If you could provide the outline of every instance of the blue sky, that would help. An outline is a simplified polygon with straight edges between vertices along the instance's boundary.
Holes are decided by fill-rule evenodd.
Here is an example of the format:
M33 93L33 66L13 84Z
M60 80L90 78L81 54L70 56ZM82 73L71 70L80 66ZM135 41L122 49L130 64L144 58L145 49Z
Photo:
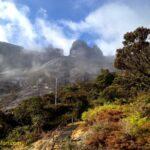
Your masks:
M60 48L64 49L65 55L69 54L69 50L73 41L77 39L81 39L86 41L90 44L97 44L102 50L105 55L111 55L115 54L116 49L122 46L123 34L127 32L135 29L140 26L150 27L150 1L148 0L94 0L0 0L0 41L8 42L20 45L28 49L40 50L44 47L50 45Z
M105 0L16 0L16 2L29 6L32 10L33 13L29 15L34 18L37 12L42 8L46 10L47 10L48 19L58 20L63 18L64 19L70 19L74 21L79 21L86 17L88 13L89 13L98 7L98 6L103 4Z

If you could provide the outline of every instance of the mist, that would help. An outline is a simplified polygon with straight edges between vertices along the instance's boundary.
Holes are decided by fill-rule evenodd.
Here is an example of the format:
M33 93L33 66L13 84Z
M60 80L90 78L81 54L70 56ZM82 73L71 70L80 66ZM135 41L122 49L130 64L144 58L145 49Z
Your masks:
M101 50L98 46L94 45L95 46L90 46L85 42L81 40L77 40L73 42L73 43L70 49L70 53L68 56L64 55L64 50L62 49L51 47L53 46L46 47L39 51L39 50L26 49L22 47L8 43L0 42L0 84L0 95L1 93L0 99L3 100L5 96L12 95L12 93L16 93L14 98L9 106L14 106L15 101L19 101L24 98L27 98L34 95L39 95L49 93L54 91L55 81L56 77L58 79L59 87L69 83L73 83L77 81L87 81L95 78L102 68L108 69L112 71L114 70L113 65L113 61L114 57L108 57L104 56ZM17 90L13 90L13 86L16 87Z

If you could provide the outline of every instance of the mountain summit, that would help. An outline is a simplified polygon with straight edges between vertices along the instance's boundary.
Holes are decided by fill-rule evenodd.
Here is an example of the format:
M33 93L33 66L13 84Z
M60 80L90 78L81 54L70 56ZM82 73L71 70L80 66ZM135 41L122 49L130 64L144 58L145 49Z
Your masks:
M70 55L71 57L75 57L88 58L88 59L93 58L99 58L99 59L103 57L103 54L99 47L96 45L92 46L94 47L89 47L86 42L80 40L76 40L75 43L74 41L70 50Z

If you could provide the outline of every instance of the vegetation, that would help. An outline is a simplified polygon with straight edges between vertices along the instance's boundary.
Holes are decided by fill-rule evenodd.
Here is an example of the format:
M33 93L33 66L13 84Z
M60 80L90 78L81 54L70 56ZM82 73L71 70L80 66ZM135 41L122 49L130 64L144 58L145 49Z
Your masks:
M141 27L132 32L125 34L123 43L124 47L117 50L117 53L115 61L115 66L118 70L115 72L110 72L109 70L103 69L94 81L79 82L62 87L58 93L58 104L54 106L54 94L48 94L41 97L36 97L25 100L7 114L0 112L0 138L4 141L23 141L28 144L33 142L40 138L43 132L45 133L50 130L55 128L59 125L65 125L73 121L83 120L82 128L85 128L85 132L86 138L82 139L83 145L80 146L80 149L88 149L92 150L105 149L116 149L120 150L127 149L144 149L142 150L150 149L150 58L150 44L147 37L150 35L150 29L148 29ZM69 138L68 143L70 149L75 149L76 146Z
M149 51L150 46L149 44L148 37L150 33L150 29L145 28L141 27L143 28L138 28L133 32L129 32L124 35L124 40L123 42L124 46L122 49L118 49L117 52L115 63L115 67L119 69L124 70L130 73L133 73L137 75L141 75L146 77L150 77L150 69L149 71L150 60L149 55L150 57L150 49Z
M131 111L129 111L130 106L129 105L125 105L121 106L115 105L111 105L99 106L84 113L83 112L82 118L85 122L85 128L87 128L87 137L85 140L86 146L90 149L101 149L99 148L106 149L148 149L150 145L149 136L150 138L150 131L149 129L150 125L150 121L148 117L143 117L141 116L141 112L136 113Z

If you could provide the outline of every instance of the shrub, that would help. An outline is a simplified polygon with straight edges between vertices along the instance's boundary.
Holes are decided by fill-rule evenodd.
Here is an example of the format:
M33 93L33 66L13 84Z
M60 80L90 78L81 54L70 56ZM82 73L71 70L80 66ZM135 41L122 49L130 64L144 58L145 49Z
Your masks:
M90 149L96 149L94 150L103 149L144 149L148 148L150 143L149 139L150 131L150 121L145 117L140 116L140 113L138 113L134 114L130 112L130 116L126 117L126 108L130 106L129 105L127 106L119 107L115 105L111 105L107 106L102 106L92 110L92 109L87 113L83 113L83 118L88 124L87 135L88 135L85 141L86 146Z
M31 126L32 122L32 117L34 117L34 116L39 114L42 115L43 113L43 108L44 104L41 98L37 97L36 97L29 99L25 100L21 103L20 104L20 105L13 110L13 113L15 118L18 122L19 124L24 125L28 125L30 124Z
M89 149L96 149L94 150L103 149L107 149L109 146L111 142L116 141L118 137L116 136L121 136L122 134L122 132L121 119L125 117L124 112L123 114L123 109L120 108L122 107L115 105L105 105L98 108L95 110L94 108L94 112L92 115L92 120L88 120L86 118L86 122L90 122L88 125L89 125L88 135L85 141L86 144ZM114 146L110 147L113 148L113 147ZM113 141L112 139L113 137ZM92 121L92 124L91 122Z
M4 114L1 110L0 112L0 139L5 137L14 126L16 126L16 123L12 115L12 114L7 113L9 114Z
M28 126L24 126L20 127L17 127L12 130L8 135L6 139L9 141L18 142L23 141L27 143L25 144L29 144L37 140L38 138L39 140L40 135L33 130L32 127Z
M108 101L104 98L99 97L98 99L90 101L90 105L93 109L94 108L98 106L101 106L108 103Z
M125 133L126 133L132 136L137 136L137 135L141 130L143 125L144 125L149 122L150 122L146 117L140 117L142 116L138 113L134 114L133 114L129 116L123 120L125 129Z
M90 121L94 119L95 117L96 119L96 115L97 117L102 111L111 110L109 111L114 110L120 110L121 108L121 106L117 105L112 105L114 104L110 105L99 106L93 109L89 109L88 111L83 113L82 116L82 120L85 121Z
M112 85L103 90L102 94L101 94L103 98L104 96L105 100L106 98L108 102L113 102L117 99L121 100L120 101L120 103L123 103L127 101L124 101L124 98L128 96L125 96L128 94L126 90L121 86L116 84L112 84Z
M136 101L132 104L132 108L136 111L140 112L143 117L147 117L150 118L150 92L145 92L147 93L141 93L136 97L134 101Z
M112 84L115 77L115 73L108 72L110 71L106 69L102 69L100 75L97 76L96 81L97 87L101 90L102 90L111 85Z

